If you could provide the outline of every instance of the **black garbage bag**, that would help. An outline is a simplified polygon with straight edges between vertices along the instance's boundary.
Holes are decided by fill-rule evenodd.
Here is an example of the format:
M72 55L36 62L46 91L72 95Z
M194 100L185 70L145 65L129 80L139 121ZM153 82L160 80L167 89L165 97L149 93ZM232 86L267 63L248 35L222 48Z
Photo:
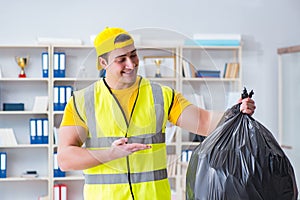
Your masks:
M226 111L221 121L215 130L201 143L194 150L189 163L186 176L186 199L189 200L297 200L298 192L293 168L289 160L270 131L257 121L250 116L239 111L239 103Z

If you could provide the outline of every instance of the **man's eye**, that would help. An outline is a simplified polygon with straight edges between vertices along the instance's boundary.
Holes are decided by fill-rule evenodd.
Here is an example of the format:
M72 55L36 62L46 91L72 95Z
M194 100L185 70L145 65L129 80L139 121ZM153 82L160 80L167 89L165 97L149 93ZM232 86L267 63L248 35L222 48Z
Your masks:
M133 58L137 57L137 54L133 54L129 57Z
M120 58L116 59L116 62L121 63L121 62L125 62L126 60L126 58Z

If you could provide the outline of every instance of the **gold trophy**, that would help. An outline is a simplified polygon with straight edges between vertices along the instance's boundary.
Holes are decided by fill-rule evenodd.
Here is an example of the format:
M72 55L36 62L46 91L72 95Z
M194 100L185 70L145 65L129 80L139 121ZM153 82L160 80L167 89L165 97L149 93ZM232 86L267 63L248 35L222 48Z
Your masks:
M155 59L154 62L156 66L156 70L155 77L157 78L161 78L162 77L161 74L160 70L160 66L162 62L162 60L160 59Z
M21 69L19 76L19 78L26 78L26 74L24 69L27 65L29 61L29 56L25 57L20 57L16 56L15 58L18 65Z

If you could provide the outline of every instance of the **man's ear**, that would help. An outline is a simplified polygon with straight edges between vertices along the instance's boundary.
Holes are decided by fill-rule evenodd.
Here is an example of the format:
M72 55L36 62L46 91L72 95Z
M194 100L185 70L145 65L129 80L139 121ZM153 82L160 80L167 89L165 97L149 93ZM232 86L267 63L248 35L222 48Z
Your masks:
M98 57L100 65L105 69L107 66L108 65L107 62L104 58L100 57Z

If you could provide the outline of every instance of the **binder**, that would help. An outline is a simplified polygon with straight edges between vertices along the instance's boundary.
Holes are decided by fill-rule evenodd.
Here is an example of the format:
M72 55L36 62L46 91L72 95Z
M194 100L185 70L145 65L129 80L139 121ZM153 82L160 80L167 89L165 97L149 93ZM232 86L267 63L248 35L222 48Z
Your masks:
M36 128L37 130L37 124L35 119L30 119L30 127L29 125L30 129L30 143L33 144L37 144L37 140L36 136L37 138L36 131L37 133Z
M65 73L66 61L66 54L62 52L60 52L59 55L59 77L65 77Z
M43 123L43 130L42 143L44 144L48 144L48 140L49 136L48 138L49 132L48 134L49 129L48 124L48 120L49 119L46 118L42 119Z
M73 86L54 86L54 110L57 111L64 111L66 105L69 99L72 95L73 88L71 87Z
M55 194L53 194L54 200L67 200L67 185L63 184L56 184L54 185L54 189L53 193Z
M61 171L58 165L57 157L57 153L55 152L53 156L53 163L54 177L65 177L65 172Z
M54 109L55 111L59 110L58 107L59 109L59 104L58 106L59 100L59 87L58 86L54 86L54 97L53 101L54 105Z
M49 136L48 129L48 119L46 118L31 118L29 123L30 125L30 143L33 144L48 144L48 134Z
M60 184L60 194L61 200L67 200L67 186L63 184Z
M54 77L59 77L59 53L58 52L54 52L53 59L53 63Z
M65 104L66 104L72 95L72 86L67 86L65 87L66 91L65 97L66 99L65 100Z
M42 55L42 72L43 78L48 78L49 60L48 57L49 57L48 54L48 52L43 52Z
M53 70L54 68L54 77L64 78L65 76L66 60L66 54L63 52L54 52L54 59L53 61L54 65Z
M54 185L54 189L53 194L54 192L53 196L53 200L60 200L60 186L58 185Z
M63 111L66 103L65 88L64 86L60 86L59 89L59 110Z
M41 119L35 119L36 121L37 126L36 133L36 137L37 141L36 139L36 144L42 144L43 138L42 140L43 134L43 120Z
M5 152L0 152L0 178L6 178L7 176L7 169L6 171L7 167L7 153Z

